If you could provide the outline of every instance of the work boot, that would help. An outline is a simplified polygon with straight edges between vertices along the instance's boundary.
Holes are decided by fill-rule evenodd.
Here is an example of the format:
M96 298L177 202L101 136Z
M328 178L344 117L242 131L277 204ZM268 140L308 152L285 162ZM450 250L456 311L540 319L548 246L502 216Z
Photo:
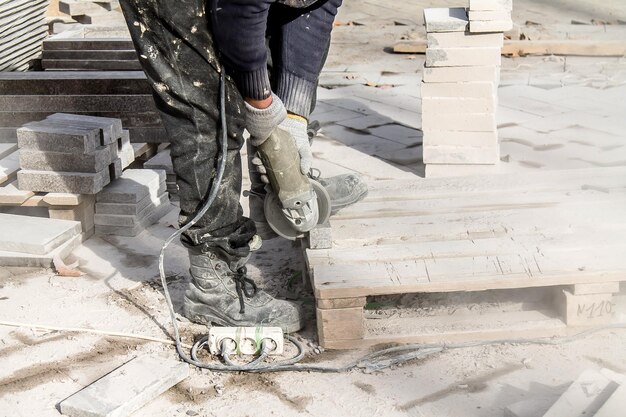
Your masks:
M184 296L183 315L193 322L204 324L212 323L222 326L245 326L249 327L260 326L280 327L286 333L292 333L302 329L302 319L299 307L291 302L276 299L257 287L251 279L247 278L245 265L249 257L243 258L233 258L217 248L207 253L197 253L193 250L189 250L190 261L191 265L190 270L192 279Z
M356 203L363 199L367 195L368 191L367 185L358 174L353 173L349 174L342 174L327 178L323 178L319 176L311 176L311 178L319 182L326 190L330 196L331 206L331 215L335 214L340 210ZM311 171L318 171L314 169Z

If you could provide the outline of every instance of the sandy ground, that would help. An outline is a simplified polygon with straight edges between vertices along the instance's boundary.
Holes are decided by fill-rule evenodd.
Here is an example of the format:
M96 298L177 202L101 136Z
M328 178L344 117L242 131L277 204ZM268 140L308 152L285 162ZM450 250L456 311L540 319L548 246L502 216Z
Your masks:
M138 416L305 416L502 416L507 405L534 398L538 417L583 370L605 368L626 374L626 332L618 330L600 332L591 337L557 346L532 346L505 344L447 351L378 373L360 369L341 374L292 373L255 375L215 373L192 369L191 377L134 414ZM85 274L82 278L61 278L48 269L0 268L0 320L72 328L76 327L145 335L167 340L171 329L156 266L158 251L164 239L173 232L177 213L174 205L170 214L137 238L92 238L72 254ZM383 2L348 0L337 19L344 24L337 27L328 65L322 79L321 102L351 112L365 101L379 113L402 124L396 134L414 142L420 139L402 129L419 128L416 90L424 57L388 54L384 49L421 28L421 7L459 5L452 1ZM58 416L57 403L136 355L147 353L176 358L173 348L167 344L75 332L44 331L0 326L0 416ZM278 238L267 242L250 263L249 273L274 295L300 300L308 313L307 326L299 336L307 348L306 362L335 366L348 362L368 351L332 352L317 349L312 293L302 278L302 258L298 246ZM527 57L503 61L503 85L535 85L546 89L575 84L593 88L589 100L594 100L593 92L626 83L626 61L622 58L583 58ZM374 157L364 149L354 149L335 139L337 132L335 122L341 118L339 109L322 105L318 111L326 132L314 145L319 167L328 175L348 170L360 171L369 181L387 178L414 178L420 174L419 163ZM530 21L547 25L596 20L614 23L626 20L626 8L621 0L599 2L591 0L553 1L522 0L515 2L514 20L520 24ZM493 302L491 295L434 297L425 299L377 300L384 314L395 314L398 302L414 315L458 308L491 312L517 306L532 293L509 297L510 302ZM188 277L186 253L180 245L174 245L167 255L167 273L177 312ZM190 343L207 329L181 320L184 342ZM362 98L346 107L346 100L353 100L358 94ZM363 97L377 97L377 102Z

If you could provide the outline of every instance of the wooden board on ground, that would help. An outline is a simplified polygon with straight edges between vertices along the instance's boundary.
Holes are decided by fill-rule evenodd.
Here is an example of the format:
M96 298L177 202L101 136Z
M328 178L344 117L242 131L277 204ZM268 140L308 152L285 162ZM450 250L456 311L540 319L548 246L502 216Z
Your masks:
M333 249L306 250L306 258L317 301L318 329L321 343L327 348L347 348L395 341L472 340L506 333L506 326L480 330L435 334L374 334L364 322L363 309L367 296L414 293L451 292L562 286L626 281L626 245L621 237L626 230L626 168L595 168L575 171L559 171L463 178L382 181L372 184L367 198L359 204L343 210L331 219ZM517 323L517 328L526 328L528 323L544 323L527 329L521 333L534 336L568 333L566 323L581 326L610 321L614 313L605 308L601 319L592 311L588 314L578 308L598 298L608 307L617 285L582 286L579 291L592 291L592 295L570 296L564 305L561 289L561 319L555 303L553 317L539 320L503 320Z

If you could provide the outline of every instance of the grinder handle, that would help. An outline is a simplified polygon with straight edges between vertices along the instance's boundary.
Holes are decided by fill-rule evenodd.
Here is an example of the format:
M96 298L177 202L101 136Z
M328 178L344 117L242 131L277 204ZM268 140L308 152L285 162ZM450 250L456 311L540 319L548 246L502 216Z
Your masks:
M294 140L289 132L283 129L276 127L267 140L257 147L261 159L266 169L270 185L282 204L284 208L294 209L298 209L308 202L311 198L315 198L315 193L309 180L300 170L300 156Z

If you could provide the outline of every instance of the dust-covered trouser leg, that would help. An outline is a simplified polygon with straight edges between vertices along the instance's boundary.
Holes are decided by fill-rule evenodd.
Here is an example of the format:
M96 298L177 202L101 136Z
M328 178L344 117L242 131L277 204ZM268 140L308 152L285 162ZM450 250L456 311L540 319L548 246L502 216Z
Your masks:
M220 144L224 126L220 123L220 65L215 52L204 0L119 0L143 69L153 88L155 102L171 141L171 156L178 183L181 209L179 221L181 225L191 220L202 206L209 190L213 187L218 164ZM229 266L244 264L250 254L249 244L256 232L253 222L244 216L240 203L242 173L240 151L244 143L243 135L245 116L243 100L231 79L226 77L226 108L228 139L228 151L225 161L225 171L216 200L207 212L181 239L186 246L202 257L217 256ZM188 294L203 287L198 276L193 276ZM216 306L224 306L211 297ZM225 290L222 297L231 297ZM221 324L228 324L225 318ZM258 315L259 320L266 319ZM230 272L238 273L238 269Z

